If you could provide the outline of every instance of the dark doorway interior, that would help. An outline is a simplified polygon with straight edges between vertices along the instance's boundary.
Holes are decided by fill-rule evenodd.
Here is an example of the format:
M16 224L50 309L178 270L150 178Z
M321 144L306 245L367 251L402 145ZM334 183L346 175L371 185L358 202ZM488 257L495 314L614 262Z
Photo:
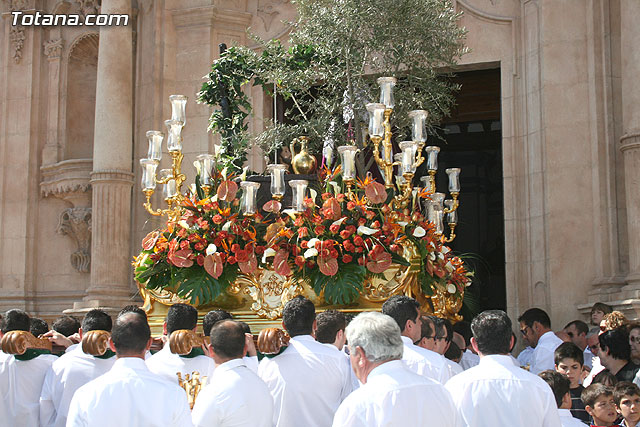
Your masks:
M459 72L453 79L461 88L456 97L456 106L449 117L442 124L442 141L432 137L429 143L440 146L438 181L439 191L447 191L447 177L444 170L450 167L461 167L461 193L460 197L459 222L456 232L457 236L451 246L456 253L469 256L466 260L476 272L473 284L468 290L470 298L463 312L468 321L476 310L506 309L506 296L503 201L502 139L500 105L500 69Z

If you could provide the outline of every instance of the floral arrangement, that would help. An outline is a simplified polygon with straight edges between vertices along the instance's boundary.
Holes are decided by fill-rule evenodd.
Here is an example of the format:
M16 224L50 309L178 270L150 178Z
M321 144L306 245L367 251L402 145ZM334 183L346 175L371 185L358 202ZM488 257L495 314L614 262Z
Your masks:
M252 275L260 268L270 268L280 275L306 280L315 292L331 304L351 304L359 297L366 275L382 275L393 263L408 267L409 263L402 255L406 245L414 245L421 257L419 279L424 294L431 295L435 286L457 296L470 284L472 273L466 269L462 260L454 255L420 212L420 200L431 196L428 192L416 192L410 207L400 211L392 209L393 192L369 176L350 185L342 183L340 166L334 169L323 168L319 175L320 188L309 190L310 197L306 198L304 212L283 209L280 202L272 199L263 206L264 215L242 216L240 191L232 175L226 175L225 170L214 175L215 194L206 195L196 179L195 191L189 192L181 204L181 214L176 220L168 221L165 228L151 232L142 240L142 250L134 263L136 280L152 289L168 289L196 304L213 303L240 274Z

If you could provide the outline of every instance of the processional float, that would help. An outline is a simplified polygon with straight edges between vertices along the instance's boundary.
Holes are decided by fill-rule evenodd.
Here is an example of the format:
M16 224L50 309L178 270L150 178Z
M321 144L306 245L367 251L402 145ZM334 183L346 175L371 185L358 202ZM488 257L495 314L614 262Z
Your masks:
M179 302L192 303L203 314L216 307L232 312L235 319L247 322L256 331L279 325L284 303L299 294L310 298L319 310L336 309L353 313L376 310L391 296L401 294L416 298L424 311L458 321L465 288L470 284L472 274L446 244L455 238L460 189L458 168L447 169L450 199L437 191L436 178L439 147L425 146L427 111L411 111L412 139L398 143L401 152L394 154L390 119L393 112L395 77L382 77L377 80L381 90L380 102L365 105L369 115L368 133L376 163L384 182L377 182L368 171L358 178L356 163L357 147L349 144L338 147L340 164L332 169L325 166L313 177L307 161L293 164L298 175L288 175L285 164L268 164L271 199L259 206L257 197L261 184L218 167L213 154L200 154L194 163L197 173L195 182L183 191L186 178L183 172L182 130L186 123L186 96L171 95L172 117L166 121L166 148L171 160L171 167L159 170L165 137L161 131L148 131L148 157L140 160L145 209L150 215L167 217L165 226L149 233L142 241L142 250L134 262L136 280L154 332L159 332L169 306ZM162 185L163 208L153 209L152 198L158 185ZM417 178L416 169L426 160L427 175ZM291 195L291 206L284 205L288 191Z

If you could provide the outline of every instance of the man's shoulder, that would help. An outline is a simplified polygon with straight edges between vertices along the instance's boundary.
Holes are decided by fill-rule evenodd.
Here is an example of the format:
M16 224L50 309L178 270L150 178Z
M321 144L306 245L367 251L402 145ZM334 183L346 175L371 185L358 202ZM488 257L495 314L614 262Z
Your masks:
M404 350L403 359L414 360L427 360L430 364L438 366L444 366L446 362L443 356L433 351L425 349L421 347L411 344L404 344Z

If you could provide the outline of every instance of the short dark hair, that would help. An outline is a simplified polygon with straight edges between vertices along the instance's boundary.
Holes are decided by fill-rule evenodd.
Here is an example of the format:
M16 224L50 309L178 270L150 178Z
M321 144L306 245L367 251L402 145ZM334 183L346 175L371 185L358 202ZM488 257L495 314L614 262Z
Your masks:
M537 308L532 308L525 311L518 319L518 321L524 323L527 327L532 327L534 322L539 322L543 326L549 328L551 327L551 323L550 319L548 315L544 310Z
M570 322L562 329L567 329L573 325L578 332L580 334L584 333L586 335L589 331L589 326L584 322L580 320L575 320Z
M447 359L454 361L461 358L462 356L462 352L460 348L456 343L452 342L451 342L449 347L446 351L444 355Z
M245 333L242 325L238 322L231 320L223 320L213 325L210 332L210 343L215 353L222 358L233 359L241 358L244 356L245 338Z
M603 395L608 396L612 396L613 394L612 388L599 383L595 383L590 385L584 389L581 393L581 399L586 406L593 406L598 398Z
M313 328L313 323L315 319L315 306L310 300L300 295L287 302L283 310L283 323L285 328L291 337L302 335L311 335Z
M4 317L1 330L3 334L14 330L29 331L30 329L30 318L28 314L23 310L19 309L12 309L7 311Z
M553 392L556 402L558 409L562 404L563 399L566 394L570 393L570 380L564 375L560 373L553 370L546 370L539 373L538 376L544 380L551 388Z
M582 350L571 342L564 342L558 346L554 352L554 361L557 366L563 359L568 358L572 359L580 364L580 366L584 365L584 354Z
M512 334L512 325L511 321L505 312L500 310L488 310L481 313L472 320L471 328L479 350L483 355L500 354L508 354L510 350L510 346Z
M624 381L626 382L620 382L616 384L613 391L614 401L617 406L619 406L621 401L624 396L634 396L632 395L640 396L640 388L634 383Z
M122 308L118 314L118 317L124 314L132 312L137 313L147 318L147 315L145 311L137 305L132 304L126 306Z
M30 320L30 333L37 337L48 332L49 330L49 326L47 322L42 319L32 317Z
M401 332L405 330L407 320L415 320L420 310L420 306L416 299L403 295L394 295L382 304L382 313L388 315L394 319L400 328Z
M471 329L471 323L467 321L462 320L453 325L453 331L459 333L464 339L468 348L470 345L470 340L473 335Z
M338 331L346 329L346 320L344 315L342 312L335 310L326 310L316 316L317 329L316 330L316 340L321 343L332 343L335 341Z
M252 336L252 332L250 326L250 325L245 322L241 321L237 321L242 327L245 334L251 334Z
M224 310L220 309L210 310L204 317L203 320L203 332L205 336L210 336L210 332L213 325L222 320L232 319L232 315L228 312Z
M79 319L74 316L65 315L57 319L52 325L52 329L61 334L67 337L79 332L79 329L81 326Z
M618 382L618 378L607 369L604 369L594 376L592 380L592 384L600 384L607 385L604 383L610 383L614 387Z
M630 360L631 350L628 334L623 328L618 328L616 329L608 330L599 335L600 352L608 349L609 353L614 359L625 360Z
M134 354L142 354L146 348L146 346L151 336L150 328L146 318L140 314L135 312L128 312L116 318L111 333L111 338L116 349L117 354L121 355Z
M188 304L180 303L176 303L169 308L166 319L167 335L171 335L171 333L177 330L191 330L197 326L198 317L198 313L196 308Z
M426 338L434 338L435 336L435 326L430 316L421 316L421 339Z
M436 332L435 337L442 338L446 331L446 341L450 343L452 338L453 332L453 328L451 323L448 319L442 318L436 316L432 316L432 319L435 326Z
M85 316L82 323L82 329L84 333L94 330L98 330L111 331L113 325L112 318L104 310L100 309L91 309Z
M596 302L592 307L590 311L590 314L592 314L596 311L600 311L604 313L604 314L608 314L612 312L614 308L607 304L600 302Z

